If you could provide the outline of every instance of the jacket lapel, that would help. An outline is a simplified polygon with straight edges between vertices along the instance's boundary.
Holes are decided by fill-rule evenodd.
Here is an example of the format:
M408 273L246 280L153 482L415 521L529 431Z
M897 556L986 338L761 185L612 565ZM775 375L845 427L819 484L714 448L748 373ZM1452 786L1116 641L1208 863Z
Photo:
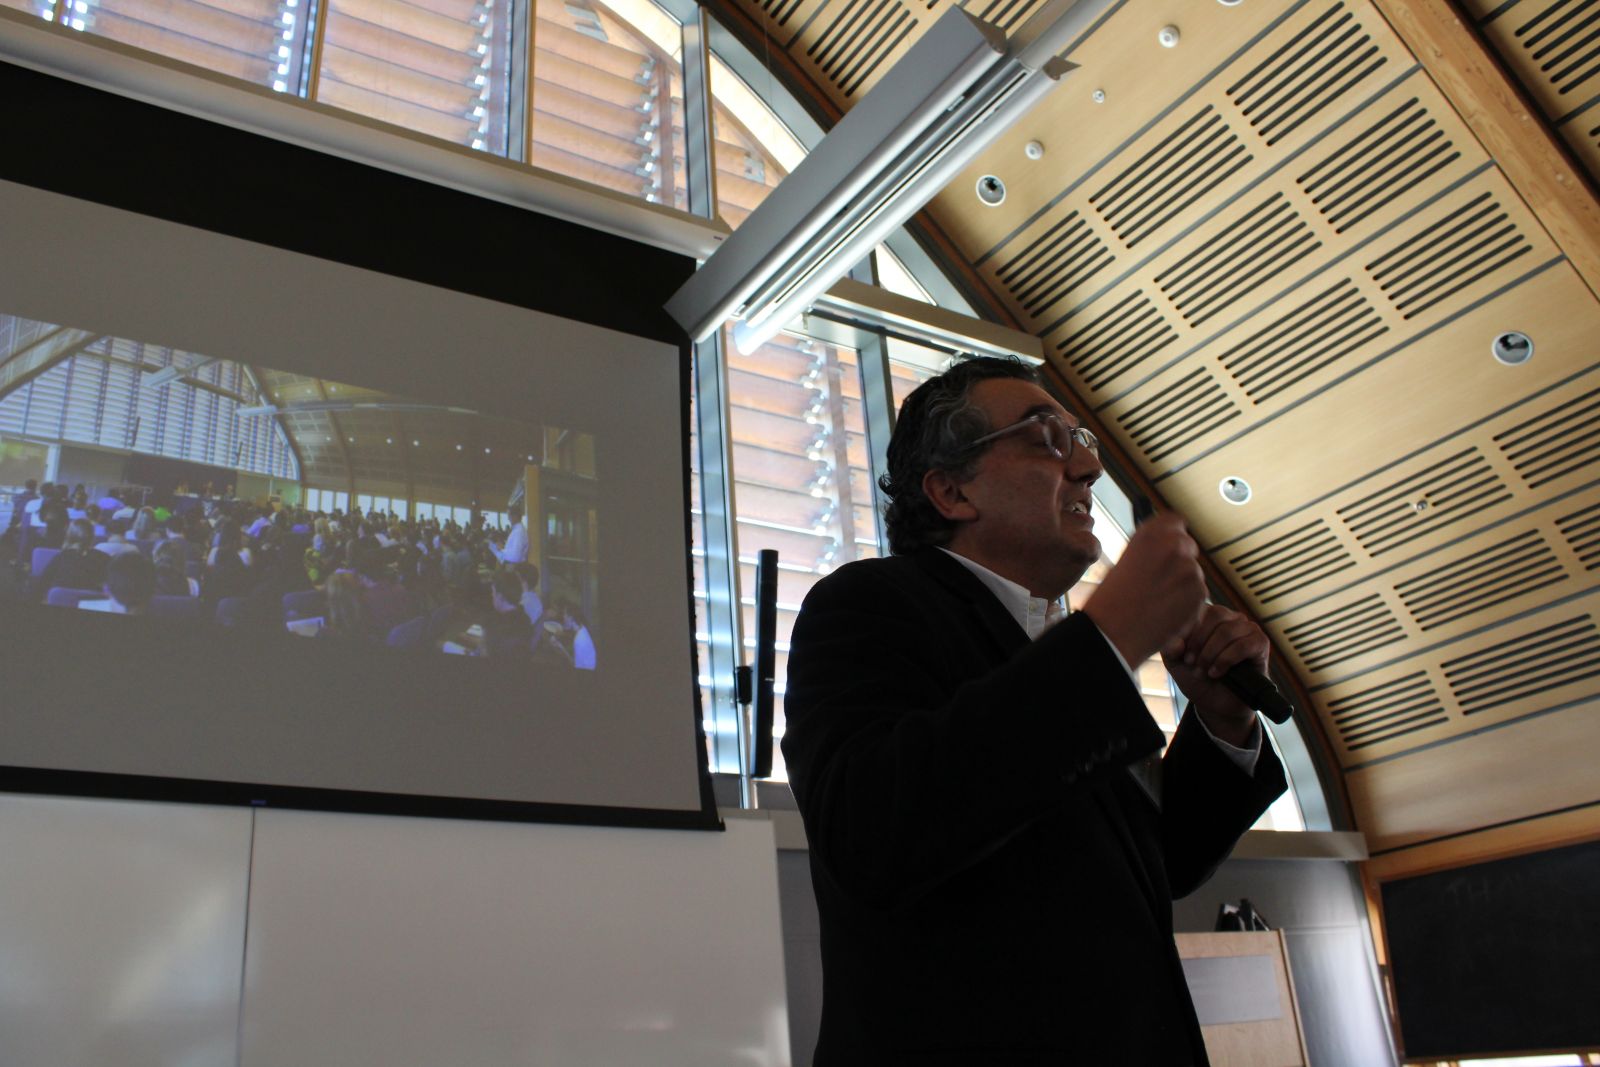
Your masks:
M1027 634L989 589L969 570L940 549L931 547L919 551L911 558L924 572L947 589L965 605L980 630L989 635L997 645L997 662L1009 657L1029 643Z
M995 663L1001 662L1029 644L1028 635L989 589L968 569L937 548L924 548L911 557L919 567L964 604L978 628L995 642ZM1124 781L1109 780L1106 788L1095 788L1095 800L1128 856L1130 864L1154 913L1161 914L1158 896L1149 873L1150 859L1138 845L1128 823L1130 809L1150 804L1159 811L1159 795L1130 770Z

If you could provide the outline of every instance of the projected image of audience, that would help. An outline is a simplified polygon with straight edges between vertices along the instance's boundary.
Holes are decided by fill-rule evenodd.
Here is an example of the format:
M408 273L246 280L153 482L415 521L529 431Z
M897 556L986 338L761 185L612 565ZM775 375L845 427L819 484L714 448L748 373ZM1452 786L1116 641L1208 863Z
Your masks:
M274 632L416 652L523 659L556 669L595 670L599 640L594 618L598 584L595 447L591 434L500 419L331 381L0 315L0 371L0 419L0 590L11 602L166 620L193 620L248 633Z

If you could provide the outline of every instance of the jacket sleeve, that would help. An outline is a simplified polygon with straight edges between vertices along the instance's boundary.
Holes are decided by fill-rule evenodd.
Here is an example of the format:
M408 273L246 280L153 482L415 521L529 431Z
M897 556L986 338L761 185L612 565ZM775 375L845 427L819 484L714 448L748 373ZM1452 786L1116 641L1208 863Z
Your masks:
M951 666L966 650L950 606L932 606L899 583L891 567L845 566L812 588L795 623L790 651L783 747L793 789L804 815L814 862L857 900L885 905L922 893L984 858L1073 791L1161 747L1164 738L1117 659L1087 616L1071 617L1007 659L976 671Z
M1163 760L1162 847L1173 897L1183 897L1201 886L1227 856L1238 839L1288 786L1285 771L1271 744L1265 738L1253 774L1246 774L1208 737L1196 714L1184 715Z

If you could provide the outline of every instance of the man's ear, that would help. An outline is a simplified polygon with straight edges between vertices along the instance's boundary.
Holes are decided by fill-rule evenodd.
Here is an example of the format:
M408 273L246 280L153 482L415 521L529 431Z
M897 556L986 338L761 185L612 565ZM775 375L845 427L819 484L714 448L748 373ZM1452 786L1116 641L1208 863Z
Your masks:
M948 471L936 469L926 472L922 482L923 492L941 516L950 521L959 522L975 520L978 516L977 506L963 493L961 485Z

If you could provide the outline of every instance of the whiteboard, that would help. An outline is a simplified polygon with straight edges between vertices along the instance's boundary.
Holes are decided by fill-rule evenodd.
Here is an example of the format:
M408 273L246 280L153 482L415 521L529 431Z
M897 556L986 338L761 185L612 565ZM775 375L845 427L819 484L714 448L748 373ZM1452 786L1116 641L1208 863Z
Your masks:
M105 1067L419 1064L514 1066L520 1064L787 1067L791 1062L772 824L731 818L724 833L442 820L0 794L0 1062L7 1067Z
M520 1064L781 1067L790 1061L775 853L770 822L734 819L721 834L262 811L256 825L245 969L240 1063L245 1067L316 1064L392 1066L396 1063L507 1066Z

